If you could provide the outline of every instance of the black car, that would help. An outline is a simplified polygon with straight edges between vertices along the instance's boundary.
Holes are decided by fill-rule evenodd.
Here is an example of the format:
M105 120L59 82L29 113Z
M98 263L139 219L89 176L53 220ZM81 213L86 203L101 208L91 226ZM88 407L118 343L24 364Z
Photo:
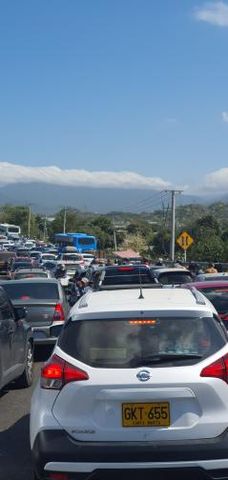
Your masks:
M161 267L154 269L152 266L151 271L151 272L154 277L160 284L167 285L176 285L188 283L193 281L193 274L188 270L184 268L170 267Z
M148 266L143 264L132 265L121 265L107 266L104 268L96 270L93 275L94 284L95 288L99 288L103 289L115 287L119 286L124 288L133 286L138 285L147 285L158 284L157 278L156 280L153 274Z
M10 280L1 282L8 294L14 306L26 308L27 314L27 320L33 330L34 344L51 344L55 343L65 321L69 308L66 297L60 284L57 279L30 278L29 279L15 280Z
M25 319L26 313L24 308L18 308L14 307L9 299L7 294L4 289L0 285L0 389L12 381L16 380L18 385L22 387L27 387L31 385L33 380L33 340L31 328Z

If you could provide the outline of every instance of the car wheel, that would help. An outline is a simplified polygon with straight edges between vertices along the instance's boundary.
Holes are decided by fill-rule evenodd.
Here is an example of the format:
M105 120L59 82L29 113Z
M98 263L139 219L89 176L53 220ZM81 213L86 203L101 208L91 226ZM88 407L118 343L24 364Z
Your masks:
M26 388L32 385L33 379L33 346L30 340L27 345L26 356L26 361L25 368L22 374L18 379L17 382L18 386L23 387L21 388Z

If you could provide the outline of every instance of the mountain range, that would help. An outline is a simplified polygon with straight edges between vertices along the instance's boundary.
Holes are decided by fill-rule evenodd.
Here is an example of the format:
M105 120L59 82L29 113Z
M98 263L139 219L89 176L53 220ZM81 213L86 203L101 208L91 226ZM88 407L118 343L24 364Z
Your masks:
M154 211L162 208L162 204L160 200L160 196L157 191L142 189L99 188L61 186L42 183L18 183L4 186L0 188L0 204L30 205L33 211L37 213L50 215L65 207L70 207L75 208L83 212L106 213L113 211L122 211L135 213ZM214 197L210 196L204 197L181 194L177 198L178 205L183 205L192 203L205 204L215 201L228 201L228 196L224 197Z

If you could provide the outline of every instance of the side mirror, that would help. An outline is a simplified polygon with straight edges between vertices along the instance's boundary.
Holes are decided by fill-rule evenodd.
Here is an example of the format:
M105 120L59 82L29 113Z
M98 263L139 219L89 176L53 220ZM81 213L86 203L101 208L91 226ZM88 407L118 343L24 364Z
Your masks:
M18 321L21 319L25 319L27 315L27 310L23 307L14 307L15 318L17 322Z

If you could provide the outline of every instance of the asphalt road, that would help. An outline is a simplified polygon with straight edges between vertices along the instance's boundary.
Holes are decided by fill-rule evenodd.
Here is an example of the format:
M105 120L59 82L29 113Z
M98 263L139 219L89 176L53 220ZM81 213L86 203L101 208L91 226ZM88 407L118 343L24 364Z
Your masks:
M34 387L38 379L41 366L44 360L48 358L52 350L46 346L35 353L35 378L33 386L27 389L17 389L13 383L3 390L0 395L0 480L33 480L29 441L29 416L31 396Z

